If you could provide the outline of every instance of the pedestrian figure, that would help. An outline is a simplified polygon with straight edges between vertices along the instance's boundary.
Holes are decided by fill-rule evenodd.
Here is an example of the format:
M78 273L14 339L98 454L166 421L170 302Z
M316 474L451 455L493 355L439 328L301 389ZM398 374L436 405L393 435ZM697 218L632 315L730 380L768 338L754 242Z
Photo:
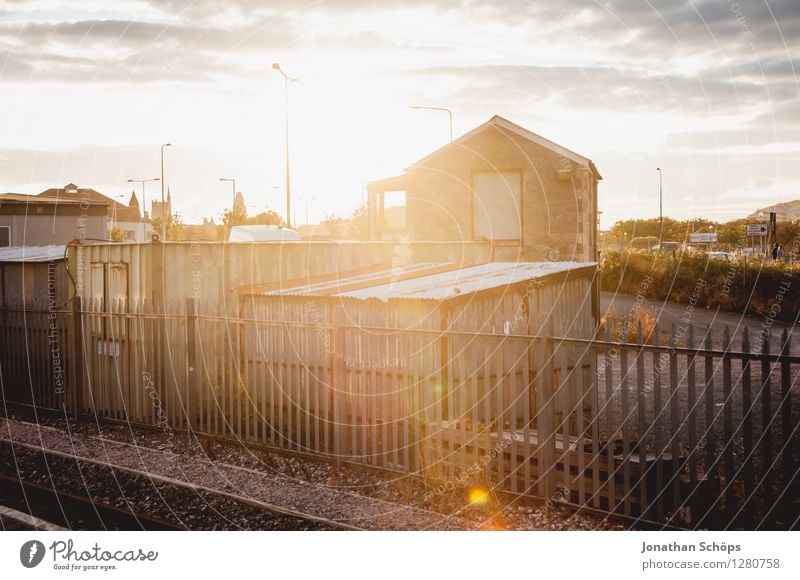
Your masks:
M773 260L777 260L778 258L778 250L779 246L776 242L773 246L772 251L772 258Z
M778 244L776 254L776 259L778 260L782 260L784 254L783 253L782 245Z

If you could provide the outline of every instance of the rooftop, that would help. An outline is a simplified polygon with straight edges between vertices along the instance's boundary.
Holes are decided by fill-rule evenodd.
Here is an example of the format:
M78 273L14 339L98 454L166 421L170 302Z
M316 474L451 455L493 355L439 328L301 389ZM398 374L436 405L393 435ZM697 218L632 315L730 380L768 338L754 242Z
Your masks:
M527 281L540 279L577 270L594 268L597 264L582 262L492 262L483 264L466 266L455 263L420 263L397 268L386 268L347 275L338 275L334 278L294 283L285 283L280 287L262 288L252 287L248 293L264 296L308 296L349 298L363 300L375 299L384 302L400 299L431 300L440 301Z
M39 262L47 262L65 260L66 245L50 245L48 246L18 246L0 247L0 262L30 263Z
M94 200L88 200L61 198L39 195L32 195L13 193L4 193L0 195L0 204L22 204L45 205L80 205L83 201L91 205L106 205L106 202Z

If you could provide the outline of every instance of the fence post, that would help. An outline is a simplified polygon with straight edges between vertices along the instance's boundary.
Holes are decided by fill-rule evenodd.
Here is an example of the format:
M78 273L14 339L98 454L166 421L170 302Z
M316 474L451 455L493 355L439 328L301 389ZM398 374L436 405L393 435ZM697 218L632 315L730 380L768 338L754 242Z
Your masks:
M187 425L186 424L187 436L191 441L193 433L194 418L192 405L193 403L192 391L196 388L196 377L197 377L196 364L197 311L195 299L190 297L186 299L186 330L187 336L186 340L187 350L187 368L186 397L184 403Z
M341 466L344 453L346 449L347 433L345 422L347 417L345 392L347 383L345 350L346 346L346 340L344 324L346 319L342 306L334 306L332 314L334 342L333 355L333 380L331 386L333 390L332 394L333 404L333 445L337 467Z
M83 383L84 361L83 309L82 298L79 294L73 297L73 307L72 311L74 335L74 349L71 364L73 371L73 393L65 399L71 400L74 407L74 418L77 420L83 404Z

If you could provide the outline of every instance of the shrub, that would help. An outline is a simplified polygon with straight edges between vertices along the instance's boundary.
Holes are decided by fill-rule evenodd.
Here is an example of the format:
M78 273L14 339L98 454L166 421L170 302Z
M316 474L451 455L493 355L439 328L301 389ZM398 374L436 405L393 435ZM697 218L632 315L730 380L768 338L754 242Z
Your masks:
M800 304L800 266L758 258L749 258L746 267L744 260L730 261L711 259L700 253L649 254L632 251L622 252L606 251L600 269L600 283L603 290L630 294L658 300L666 300L698 307L719 308L727 311L755 314L787 322L795 322Z

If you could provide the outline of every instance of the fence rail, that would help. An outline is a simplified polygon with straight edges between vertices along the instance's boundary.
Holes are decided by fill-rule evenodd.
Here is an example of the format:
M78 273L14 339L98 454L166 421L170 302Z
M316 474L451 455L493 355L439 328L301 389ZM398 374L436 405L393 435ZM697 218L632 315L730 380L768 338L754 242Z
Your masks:
M302 324L216 316L198 309L193 301L157 309L145 302L132 305L76 302L73 310L41 311L0 310L0 386L5 400L158 426L168 433L180 429L311 453L333 460L346 460L422 474L430 483L431 497L452 486L487 486L685 527L779 529L798 527L798 489L800 402L797 385L800 357L792 354L791 335L750 337L746 329L735 346L728 331L721 338L693 327L665 333L656 327L646 340L640 327L633 343L615 341L609 323L594 340L543 336L502 335L354 327L341 324Z

